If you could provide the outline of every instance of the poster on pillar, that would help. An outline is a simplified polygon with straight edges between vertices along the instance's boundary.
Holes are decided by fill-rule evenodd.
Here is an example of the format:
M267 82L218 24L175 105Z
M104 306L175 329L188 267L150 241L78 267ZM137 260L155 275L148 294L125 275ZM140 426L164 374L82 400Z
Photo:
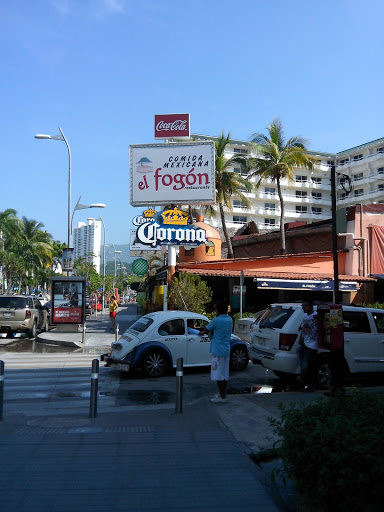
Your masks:
M135 206L142 206L180 204L215 204L215 147L213 142L209 141L201 142L130 145L129 149L130 161L130 205Z

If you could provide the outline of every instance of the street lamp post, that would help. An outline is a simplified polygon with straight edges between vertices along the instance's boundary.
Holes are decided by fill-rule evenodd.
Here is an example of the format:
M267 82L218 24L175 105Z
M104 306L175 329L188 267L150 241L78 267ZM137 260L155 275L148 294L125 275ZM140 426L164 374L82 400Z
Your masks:
M50 139L64 141L67 147L68 153L69 162L68 183L68 213L67 211L68 218L67 223L68 221L67 228L67 245L70 249L71 225L71 153L69 145L61 128L59 126L60 135L54 135L54 136L43 134L36 134L34 138L41 139Z
M75 211L83 209L96 208L104 208L107 206L103 203L94 203L90 205L88 205L80 204L81 196L80 196L78 201L73 211L71 219L70 228L70 233L72 236L73 228L73 220L75 212Z
M105 276L106 264L105 259L106 255L105 251L106 243L105 245L106 239L106 230L105 225L103 220L100 215L99 219L102 223L103 227L103 231L104 235L103 236L103 282L102 301L102 309L104 313L105 299Z

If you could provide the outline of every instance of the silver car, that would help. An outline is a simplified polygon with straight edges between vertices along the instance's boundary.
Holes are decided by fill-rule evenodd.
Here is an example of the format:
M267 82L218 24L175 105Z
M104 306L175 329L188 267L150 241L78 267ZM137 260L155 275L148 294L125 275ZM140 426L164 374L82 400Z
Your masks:
M26 333L29 338L35 338L37 334L37 330L48 331L49 327L49 314L47 309L43 307L37 297L22 295L0 295L0 332L12 335L15 333Z

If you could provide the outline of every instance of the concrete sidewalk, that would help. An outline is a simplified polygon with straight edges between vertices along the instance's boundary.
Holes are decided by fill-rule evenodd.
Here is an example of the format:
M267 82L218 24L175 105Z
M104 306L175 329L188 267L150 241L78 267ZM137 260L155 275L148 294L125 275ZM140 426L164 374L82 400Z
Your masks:
M227 404L216 405L204 399L185 408L182 414L176 414L174 409L157 407L125 410L115 415L101 414L92 420L84 416L64 415L53 417L27 417L22 414L5 417L0 424L0 449L2 463L0 467L0 511L5 512L48 512L118 511L225 511L282 511L271 496L261 473L248 456L242 437L246 431L253 437L255 446L263 443L269 429L260 405L237 396ZM242 423L241 432L232 430L234 425Z

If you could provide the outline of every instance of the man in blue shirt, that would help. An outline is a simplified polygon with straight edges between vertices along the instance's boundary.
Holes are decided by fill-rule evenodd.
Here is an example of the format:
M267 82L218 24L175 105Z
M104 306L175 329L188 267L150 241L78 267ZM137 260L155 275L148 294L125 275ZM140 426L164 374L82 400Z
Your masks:
M231 318L228 314L228 304L219 300L216 304L216 309L219 315L210 322L199 334L213 333L210 348L210 352L212 357L211 366L211 380L217 382L219 393L209 400L213 402L220 403L226 403L226 390L229 377L230 343L231 333L232 335L233 322Z

